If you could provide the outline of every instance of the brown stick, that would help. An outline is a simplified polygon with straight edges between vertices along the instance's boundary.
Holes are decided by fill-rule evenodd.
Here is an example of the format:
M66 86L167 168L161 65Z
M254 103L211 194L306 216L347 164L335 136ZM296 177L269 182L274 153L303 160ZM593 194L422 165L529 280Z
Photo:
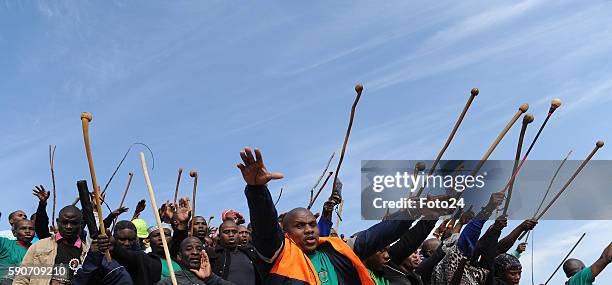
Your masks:
M314 204L321 192L327 183L333 173L334 172L330 171L327 176L323 183L307 207L308 210L312 209L311 208Z
M135 172L131 171L129 173L129 178L121 201L119 207L120 208L122 207L127 194L133 177L134 173Z
M165 234L162 225L153 189L148 172L148 168L146 162L145 157L143 152L140 153L141 162L147 186L149 193L153 211L155 216L157 225L159 229L165 256L166 260L170 273L171 280L173 285L177 285L177 283L172 263L168 245L166 241Z
M431 167L428 173L429 176L433 174L438 163L444 153L449 146L465 116L474 99L479 93L479 89L474 87L471 91L471 94L463 109L452 130L447 139L445 144L438 154ZM413 197L420 197L425 187L423 185Z
M344 157L350 134L354 118L356 107L359 100L361 96L363 89L363 85L358 84L354 87L357 94L352 106L350 115L349 124L347 128L341 153L338 163L337 167L334 174L333 184L335 187L337 180L338 176ZM332 186L332 195L329 197L333 196L335 190Z
M211 226L210 225L211 222L214 218L214 216L210 216L207 222L207 225Z
M599 149L604 146L604 142L602 140L598 140L595 147L587 157L576 170L573 174L560 190L536 218L536 220L540 220L544 215L550 208L554 203L573 181L581 171L592 158ZM519 238L520 240L524 237L527 232L523 232Z
M53 191L52 212L52 227L55 228L55 222L56 202L56 195L57 197L56 189L56 185L54 171L54 158L56 146L54 145L49 145L50 168L51 174Z
M175 191L173 200L173 204L176 207L177 200L179 187L180 182L182 173L183 172L183 168L179 168L178 171L178 176Z
M94 195L98 218L100 234L105 235L106 231L103 219L102 207L101 206L100 191L97 183L93 161L90 144L89 135L89 123L92 119L92 114L84 111L81 115L83 134L85 147L91 176L93 189L94 189ZM109 262L112 260L110 254L107 249L104 254Z
M500 142L509 130L522 114L528 110L529 106L526 102L519 107L519 109L517 112L508 123L501 132L493 143L472 172L471 176L475 176L484 164Z
M191 225L190 236L194 236L194 227L195 219L192 218L195 217L196 209L196 194L198 178L198 174L196 170L191 170L190 173L190 177L194 178L193 194L192 199L192 208L191 210L192 214Z
M532 114L528 114L523 117L522 127L520 132L519 139L517 144L517 148L511 178L510 184L504 206L503 213L504 217L506 215L512 195L513 187L515 180L515 175L520 158L522 149L523 142L525 134L528 124L534 121L534 117Z

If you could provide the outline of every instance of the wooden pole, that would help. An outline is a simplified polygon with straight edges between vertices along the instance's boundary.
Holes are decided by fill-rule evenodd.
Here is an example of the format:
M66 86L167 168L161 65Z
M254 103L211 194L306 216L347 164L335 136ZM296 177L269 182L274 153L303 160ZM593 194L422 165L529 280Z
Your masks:
M144 154L143 152L140 152L140 156L144 175L149 193L152 206L157 225L159 229L165 256L166 260L170 273L171 280L173 285L177 285L177 282L171 259L167 242L166 243L165 233L163 229L157 205L155 198L153 187L152 187Z
M101 235L105 235L106 231L104 223L104 219L101 204L100 194L100 190L97 183L91 150L89 136L89 123L92 119L92 115L87 112L83 112L81 115L83 134L85 147L92 181L92 186L94 190L95 205L98 214L98 218L100 233ZM109 262L112 260L110 254L110 253L107 249L104 254Z

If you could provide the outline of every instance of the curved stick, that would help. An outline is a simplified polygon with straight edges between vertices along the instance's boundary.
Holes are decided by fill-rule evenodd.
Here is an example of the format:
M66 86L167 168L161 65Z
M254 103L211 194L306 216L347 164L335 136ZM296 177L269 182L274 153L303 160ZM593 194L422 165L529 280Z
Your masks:
M157 225L159 229L165 256L168 267L170 274L171 280L173 285L177 285L175 273L172 264L171 257L169 252L169 248L165 236L165 232L163 229L153 189L151 183L145 158L144 153L140 151L141 165L142 163L143 172L145 177L146 183L149 193L152 206L151 209L153 210Z
M52 185L53 189L52 188L53 193L52 210L52 227L55 228L55 222L56 202L56 195L57 197L56 189L56 185L54 171L54 159L56 146L54 145L49 145L49 146L50 168L52 181Z
M510 201L512 196L513 186L516 178L515 177L516 170L518 165L522 149L523 142L526 130L528 125L534 120L534 116L532 114L528 114L523 117L522 127L520 133L518 142L517 147L510 184L504 206L503 211L503 215L506 216Z
M572 153L572 150L570 150L557 169L554 174L550 182L546 192L541 202L535 212L533 217L535 218L538 212L540 211L541 207L545 201L550 190L557 176L564 164Z
M181 175L183 171L183 168L179 168L178 171L178 176L175 191L173 201L173 205L176 205L177 201L177 197L179 188L180 181L181 179Z
M191 211L192 215L191 224L190 236L193 236L194 232L194 227L195 219L192 217L195 217L196 209L196 194L198 178L198 174L196 170L191 170L190 173L190 177L194 178L194 182L192 200L192 207Z
M281 187L280 192L275 203L273 204L276 206L280 200L282 196L283 191L283 187Z
M338 176L344 157L350 134L354 118L356 107L359 100L361 96L363 89L363 85L357 84L355 88L357 95L353 103L351 110L349 122L345 136L343 145L339 160L334 175L333 184L331 185L336 185L337 180ZM332 186L332 195L329 197L333 196L335 190Z
M604 142L602 140L598 140L595 147L587 157L576 170L573 174L557 194L553 198L548 204L536 218L536 220L540 220L544 215L550 208L554 203L567 188L580 172L586 165L600 148L604 146ZM524 237L527 232L523 232L519 238L520 240Z
M585 237L586 233L583 233L581 237L579 239L574 245L554 271L544 284L545 285L549 284L548 283L553 277L561 267L563 264L575 249L584 237Z
M152 169L154 169L155 163L155 159L152 151L149 146L143 143L137 142L136 143L132 143L126 152L109 179L104 188L102 192L103 195L106 191L109 185L121 166L124 161L132 148L135 145L141 145L148 149L149 153L151 154L152 162Z
M321 192L327 183L333 173L334 172L330 171L327 176L323 183L307 207L308 210L312 209L311 208L314 204Z
M85 147L91 176L92 182L92 186L94 190L95 205L97 210L100 234L105 235L106 231L104 223L100 197L100 190L97 183L93 161L90 144L89 135L89 123L92 119L92 114L84 111L81 115L83 134ZM106 249L105 255L109 263L111 260L110 252Z

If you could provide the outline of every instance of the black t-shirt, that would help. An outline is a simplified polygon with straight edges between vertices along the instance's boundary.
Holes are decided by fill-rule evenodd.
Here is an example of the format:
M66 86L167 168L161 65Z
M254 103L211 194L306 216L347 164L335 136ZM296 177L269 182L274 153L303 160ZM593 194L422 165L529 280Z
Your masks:
M256 285L256 274L253 263L246 254L238 250L231 250L230 253L230 259L231 261L227 280L236 284L241 285Z
M82 253L82 249L65 243L61 241L58 241L57 255L56 255L54 263L58 270L53 271L59 275L54 275L52 279L62 282L69 282L73 279L75 271L80 267L81 263L80 258ZM67 274L60 274L65 273Z

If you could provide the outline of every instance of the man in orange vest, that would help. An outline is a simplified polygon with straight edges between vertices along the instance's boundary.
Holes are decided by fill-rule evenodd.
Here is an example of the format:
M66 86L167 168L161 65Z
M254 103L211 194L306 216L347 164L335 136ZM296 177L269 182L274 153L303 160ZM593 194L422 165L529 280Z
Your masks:
M364 284L370 285L374 284L366 267L361 261L399 238L412 224L416 216L406 220L392 221L383 221L358 234L352 243L353 249L338 237L320 238L315 216L308 210L304 208L296 208L286 213L280 225L274 202L266 185L269 181L283 178L283 174L268 171L263 162L261 150L255 149L253 154L249 148L240 153L243 163L237 164L247 185L245 191L249 208L252 227L252 242L258 252L271 267L264 283L269 284L307 284L311 285ZM408 217L417 215L408 213Z

